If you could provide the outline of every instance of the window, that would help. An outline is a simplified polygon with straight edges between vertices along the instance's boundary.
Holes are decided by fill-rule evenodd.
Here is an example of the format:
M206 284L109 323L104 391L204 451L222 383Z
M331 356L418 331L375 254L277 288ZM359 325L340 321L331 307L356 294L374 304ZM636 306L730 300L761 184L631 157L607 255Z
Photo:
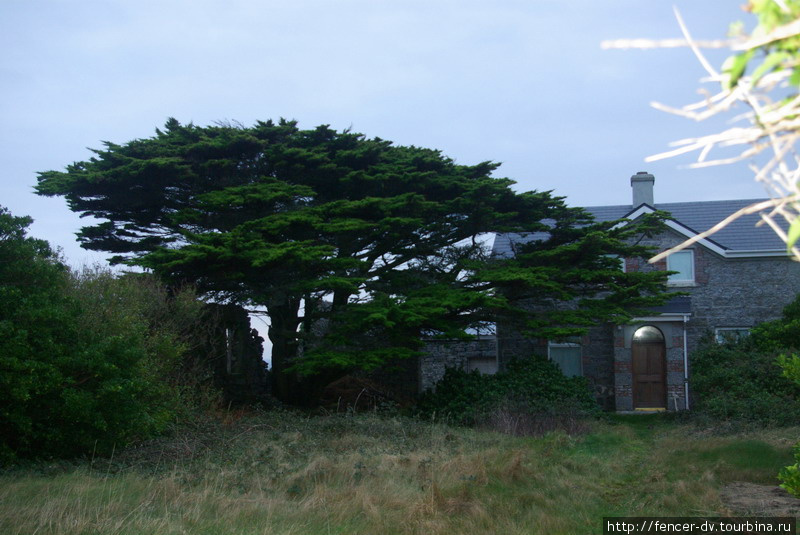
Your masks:
M742 327L725 327L715 329L715 341L720 344L736 342L750 335L750 328Z
M621 257L617 255L603 255L608 258L615 260L619 265L620 270L624 273L626 272L626 261L624 257Z
M476 370L483 374L487 374L489 375L496 374L498 370L498 365L496 357L469 357L467 363L467 370L470 371Z
M561 370L564 375L569 376L582 376L581 344L577 343L577 337L574 342L549 342L548 347L548 353L550 360L554 362Z
M663 333L656 327L647 325L637 329L633 336L633 341L644 343L663 342L664 338Z
M695 279L694 274L694 252L690 250L684 250L672 254L667 257L667 270L678 272L669 275L668 283L693 283Z

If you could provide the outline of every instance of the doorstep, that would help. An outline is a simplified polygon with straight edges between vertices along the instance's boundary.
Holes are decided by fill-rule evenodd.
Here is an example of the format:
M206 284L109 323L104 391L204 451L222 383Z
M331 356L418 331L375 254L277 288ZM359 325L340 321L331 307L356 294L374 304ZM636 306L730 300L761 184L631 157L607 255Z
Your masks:
M621 411L616 411L617 414L647 414L662 413L668 410L664 407L659 407L655 408L638 408L633 410Z

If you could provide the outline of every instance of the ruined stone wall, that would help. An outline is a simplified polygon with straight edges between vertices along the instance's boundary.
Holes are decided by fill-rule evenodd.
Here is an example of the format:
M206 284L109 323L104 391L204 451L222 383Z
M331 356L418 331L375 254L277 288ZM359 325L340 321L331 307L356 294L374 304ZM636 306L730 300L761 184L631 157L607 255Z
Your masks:
M590 329L588 335L584 336L581 343L582 349L583 374L589 381L590 387L599 406L604 410L615 410L614 399L615 395L614 386L614 327L610 324L605 324Z
M470 363L483 362L497 359L497 341L493 336L470 340L432 340L426 341L423 355L419 359L418 377L419 392L423 392L432 388L444 376L446 368L455 368L465 370L470 370Z

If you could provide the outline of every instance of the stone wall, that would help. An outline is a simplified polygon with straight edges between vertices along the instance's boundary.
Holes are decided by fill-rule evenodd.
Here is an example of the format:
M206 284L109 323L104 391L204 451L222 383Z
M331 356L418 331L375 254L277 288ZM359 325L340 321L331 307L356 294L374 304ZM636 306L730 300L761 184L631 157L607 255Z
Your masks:
M497 340L499 369L504 370L509 362L514 359L525 358L535 355L547 356L547 344L546 340L528 338L523 336L515 330L503 324L497 324Z
M714 328L729 327L752 327L761 322L779 318L783 308L793 300L800 290L800 264L784 258L723 259L707 251L695 251L697 264L701 267L709 283L685 289L691 296L693 313L689 326L689 352L697 347L697 343L706 335L713 334Z
M614 410L614 344L613 325L605 324L590 329L587 335L583 336L581 340L581 355L583 374L589 381L590 388L599 406L605 410ZM504 369L508 362L513 359L529 358L536 355L548 358L548 341L544 339L532 339L524 337L507 326L498 325L498 345L500 357L500 368Z
M695 283L670 288L688 294L691 300L692 312L688 326L688 339L689 353L695 350L704 336L713 334L715 328L728 327L752 327L763 321L779 318L784 307L793 300L800 291L800 264L784 257L740 258L724 258L698 244L691 248L694 252L695 270ZM683 241L683 237L671 231L648 241L660 250L664 250Z
M695 282L672 286L668 289L687 293L691 300L691 311L686 328L690 383L691 387L691 356L705 337L712 337L716 328L750 328L761 322L780 317L782 310L800 291L800 264L785 257L745 258L727 259L698 244L690 248L694 251ZM599 405L608 410L632 410L633 404L631 357L631 338L638 325L623 326L603 325L591 329L582 341L582 360L584 376L590 381ZM686 408L684 373L684 326L682 317L674 317L667 321L663 318L648 322L660 328L665 336L666 356L667 405L670 410ZM535 354L547 355L547 341L524 338L508 326L497 325L500 369L512 358L521 358ZM651 246L660 251L670 248L684 241L685 237L671 229L660 235L644 239L641 244ZM667 261L650 264L642 258L627 258L624 263L627 271L667 270Z
M764 321L779 318L783 309L800 291L800 264L785 257L725 258L698 244L690 248L694 254L695 282L670 285L671 290L685 292L691 298L691 314L686 325L689 368L690 402L692 397L703 394L691 392L691 355L705 339L710 339L717 328L733 327L750 328ZM670 409L686 407L683 380L683 323L664 324L653 323L664 331L667 348L667 402ZM654 246L658 250L665 250L682 242L685 238L672 230L646 240L642 244ZM629 410L630 394L625 377L616 371L617 410ZM615 348L615 365L619 368L621 362L630 362L630 332ZM649 265L642 259L628 259L626 267L637 267L641 270L666 269L666 262Z
M591 388L599 406L604 410L614 410L615 393L614 388L614 328L610 323L591 328L588 334L582 338L582 356L584 376L589 380Z
M492 359L497 360L497 342L495 336L468 340L432 340L426 341L423 355L419 359L419 377L418 384L420 393L433 388L438 381L443 377L447 368L453 368L468 370L473 366L477 368L478 363L483 364Z

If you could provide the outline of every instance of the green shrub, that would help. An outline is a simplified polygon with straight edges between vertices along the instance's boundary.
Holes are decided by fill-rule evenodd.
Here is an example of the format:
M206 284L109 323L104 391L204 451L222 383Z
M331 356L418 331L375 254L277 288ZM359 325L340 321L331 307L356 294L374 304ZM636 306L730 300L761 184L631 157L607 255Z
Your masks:
M790 425L800 420L800 386L796 379L800 379L800 365L794 357L782 356L798 347L800 333L800 297L784 308L781 319L762 323L754 328L748 338L719 345L708 339L692 356L692 383L696 394L695 411L719 419L747 420L764 424Z
M67 457L85 454L104 454L133 440L162 431L180 407L180 392L171 380L187 347L187 325L197 322L200 306L189 292L167 297L167 291L148 276L119 276L97 269L71 274L45 242L24 235L31 219L14 217L0 208L0 462L19 457Z
M763 323L753 330L752 339L759 347L782 352L776 361L782 372L782 376L800 389L800 357L794 352L800 349L800 295L795 300L784 308L782 318L774 321ZM794 449L795 464L786 467L781 470L777 477L782 481L781 487L796 497L800 497L800 442Z
M785 467L779 472L778 477L782 483L780 486L791 494L797 497L800 497L800 443L794 446L794 457L797 462L793 465Z
M747 420L767 424L787 425L795 423L800 419L800 386L783 376L778 360L778 354L773 350L765 349L753 339L745 339L740 341L723 344L718 344L708 340L692 356L692 384L696 395L694 411L719 419Z
M476 371L468 372L453 368L447 369L443 378L436 384L435 389L424 394L418 404L419 412L426 417L446 418L456 423L471 425L485 421L496 415L498 410L515 413L540 414L576 413L586 414L596 412L598 408L589 390L587 381L581 377L567 377L551 362L539 356L511 361L505 370L493 375L484 375Z
M800 295L784 308L780 319L762 323L753 329L750 336L751 342L761 349L783 352L800 349Z

